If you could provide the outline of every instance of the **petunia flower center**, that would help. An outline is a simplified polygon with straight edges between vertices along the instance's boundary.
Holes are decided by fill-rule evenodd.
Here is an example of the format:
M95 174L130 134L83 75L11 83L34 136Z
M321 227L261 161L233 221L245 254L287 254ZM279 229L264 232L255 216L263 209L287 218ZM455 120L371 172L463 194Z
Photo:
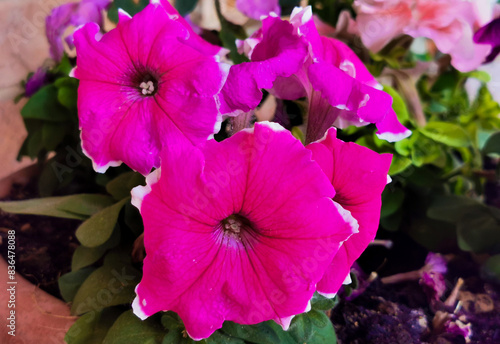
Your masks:
M139 85L139 90L143 96L152 96L157 92L158 88L158 82L156 78L149 74L148 74L142 78L142 80Z
M253 229L252 228L250 221L245 217L241 215L237 214L232 214L220 222L220 227L225 237L230 238L238 239L238 241L241 241L241 235Z

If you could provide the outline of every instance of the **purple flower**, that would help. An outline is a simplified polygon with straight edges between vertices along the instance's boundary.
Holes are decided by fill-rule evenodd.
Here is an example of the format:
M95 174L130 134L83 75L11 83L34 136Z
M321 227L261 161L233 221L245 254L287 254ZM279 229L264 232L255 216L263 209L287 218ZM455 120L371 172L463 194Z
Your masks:
M424 270L444 274L446 274L447 270L447 264L446 260L442 257L442 255L430 252L429 253L426 258Z
M478 43L491 45L492 49L490 53L486 58L485 62L489 62L493 61L500 52L500 17L490 22L486 25L479 29L474 35L474 42Z
M274 13L279 16L281 11L278 0L237 0L236 5L237 9L247 16L251 18L259 20L263 16L271 14L269 13Z
M66 30L70 26L77 27L90 22L94 22L101 26L103 22L102 12L109 4L111 0L83 0L78 3L67 3L53 9L51 13L46 19L46 33L50 48L50 55L55 61L60 61L64 53L63 36ZM73 34L70 34L64 39L70 48L74 48L73 41Z
M45 84L47 77L47 73L45 69L41 67L37 69L37 70L27 81L25 87L25 96L30 97L35 93Z

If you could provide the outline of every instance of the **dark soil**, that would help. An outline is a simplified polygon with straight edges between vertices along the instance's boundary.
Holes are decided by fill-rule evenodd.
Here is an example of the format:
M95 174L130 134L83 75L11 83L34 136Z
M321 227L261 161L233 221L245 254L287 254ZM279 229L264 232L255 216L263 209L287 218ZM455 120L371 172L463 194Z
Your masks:
M0 240L1 254L6 260L7 252L7 231L12 229L16 230L16 272L20 274L35 285L56 297L61 298L57 282L61 275L70 271L71 259L74 251L78 245L74 233L81 221L75 220L63 219L41 216L19 215L5 213L0 210ZM36 197L36 179L24 186L14 185L9 196L3 200L22 200Z
M500 286L482 280L477 265L468 254L461 253L453 258L448 264L448 272L445 277L447 290L440 301L430 300L417 280L393 284L383 284L376 278L362 294L346 302L346 295L341 291L339 304L333 310L331 316L340 344L411 344L416 343L443 344L500 344ZM398 256L397 241L393 252L382 253L378 247L368 248L359 261L366 261L369 268L364 271L369 273L379 266L378 272L383 276L411 270L410 266L416 270L423 265L425 257L420 254L414 243L405 242L407 251L405 256ZM462 335L450 333L443 329L434 328L433 320L437 311L447 312L455 319L460 317L471 325L472 335L467 343ZM443 302L450 294L459 277L465 281L461 291L477 299L482 298L486 302L481 305L472 301L465 301L465 297L461 294L461 308L446 307ZM380 266L375 257L384 262Z

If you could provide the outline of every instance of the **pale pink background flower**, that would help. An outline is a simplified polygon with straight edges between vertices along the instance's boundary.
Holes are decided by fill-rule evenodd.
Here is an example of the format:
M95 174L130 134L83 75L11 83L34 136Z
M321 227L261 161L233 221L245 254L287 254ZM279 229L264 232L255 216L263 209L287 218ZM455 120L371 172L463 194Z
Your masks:
M402 34L407 34L413 37L425 37L433 40L437 47L442 53L450 54L453 66L463 72L474 70L483 62L491 49L488 45L475 44L472 38L474 33L494 11L483 10L484 6L488 6L484 0L480 0L476 3L462 0L396 0L388 1L366 0L356 0L355 5L358 27L363 43L374 52L378 52L392 39Z

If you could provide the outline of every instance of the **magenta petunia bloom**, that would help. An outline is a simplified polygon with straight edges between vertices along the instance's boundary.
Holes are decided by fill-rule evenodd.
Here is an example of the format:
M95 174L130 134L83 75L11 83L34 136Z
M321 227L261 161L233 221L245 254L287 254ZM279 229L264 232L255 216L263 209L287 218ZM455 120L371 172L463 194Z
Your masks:
M307 97L309 106L306 142L312 142L321 138L329 127L345 128L350 125L362 126L373 122L377 125L379 137L391 141L397 141L408 136L412 133L400 123L391 108L392 98L387 94L379 90L381 86L376 81L356 55L344 44L334 39L320 36L315 26L310 7L294 9L289 23L272 16L264 19L262 29L249 39L247 44L239 43L241 50L248 52L251 62L240 64L232 67L222 93L224 102L220 112L232 115L255 108L262 98L261 88L266 88L278 98L292 100Z
M175 16L169 15L160 4L151 4L132 18L121 13L117 27L96 40L99 29L95 23L88 24L74 33L78 57L75 75L80 81L78 92L78 107L83 150L93 160L95 171L103 172L110 166L117 166L122 162L143 174L149 173L152 167L159 167L159 154L163 146L185 140L195 144L201 143L218 130L220 123L216 98L225 77L225 71L217 56L207 54L206 47Z
M497 56L500 52L500 18L497 18L481 28L474 34L474 41L477 43L490 45L492 49L490 53L486 58L485 62L492 62Z
M303 66L308 53L307 41L295 34L293 26L288 22L274 16L270 16L262 20L262 28L255 33L248 42L253 46L250 53L251 62L238 64L231 67L225 84L221 92L221 113L228 115L237 115L243 112L247 112L257 107L262 99L262 89L271 89L277 77L289 77L298 72ZM245 50L245 43L241 43L241 48Z
M202 146L182 145L168 145L162 157L162 167L147 177L147 186L132 189L132 202L140 211L145 225L144 240L146 251L142 280L136 289L137 296L133 303L134 313L143 319L159 311L171 310L177 312L184 322L188 334L195 339L206 338L222 326L224 319L243 324L254 324L273 319L287 329L294 315L306 311L318 283L341 243L357 230L357 223L348 212L332 201L335 193L333 187L307 149L287 131L276 123L256 123L254 128L241 131L219 143L212 139Z
M82 0L79 2L64 4L53 9L51 13L46 19L46 33L50 47L50 55L55 61L60 61L64 53L63 36L67 28L71 26L76 27L93 21L102 27L103 19L102 11L110 4L111 0ZM69 47L73 49L73 34L70 34L64 38Z
M279 4L279 0L236 0L236 5L237 9L247 16L254 19L259 20L263 16L269 15L271 12L279 16L281 12Z
M336 138L336 130L331 127L323 139L306 146L313 152L313 158L321 167L331 182L336 192L334 199L355 218L359 225L359 232L344 242L328 268L322 280L318 283L317 290L326 296L334 296L348 275L352 265L375 237L379 223L381 207L381 194L387 183L387 175L393 155L387 154L379 154L365 147L360 146L354 143L346 143Z

